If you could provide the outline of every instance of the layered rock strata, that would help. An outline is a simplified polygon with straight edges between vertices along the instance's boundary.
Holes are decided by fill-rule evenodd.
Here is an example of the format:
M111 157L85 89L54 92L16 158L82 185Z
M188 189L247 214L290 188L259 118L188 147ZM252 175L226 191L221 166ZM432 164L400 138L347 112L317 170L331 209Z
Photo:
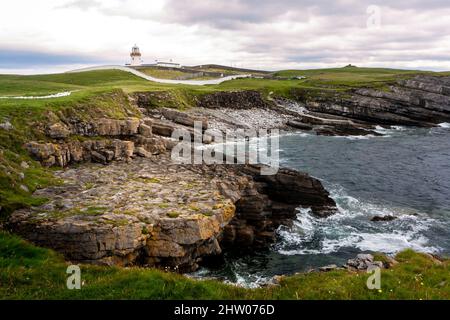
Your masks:
M16 211L9 220L8 228L37 244L52 248L64 254L69 261L87 263L129 265L144 265L170 268L181 271L194 271L205 256L221 254L222 248L235 244L244 247L263 247L274 240L276 227L294 217L298 206L308 206L318 213L335 211L334 203L320 183L307 175L284 169L271 178L260 176L258 168L250 166L238 166L174 165L168 156L162 155L150 158L139 158L129 163L115 162L107 166L96 164L87 164L81 167L56 172L56 176L64 181L63 185L37 191L36 195L51 199L43 206Z
M430 127L440 123L450 121L450 77L428 76L422 75L406 80L399 80L385 90L368 89L362 88L353 90L347 95L325 95L317 97L305 96L299 96L298 100L303 102L308 111L328 115L339 116L358 121L362 121L369 124L396 125Z
M368 88L362 88L350 89L343 92L330 90L318 92L300 88L292 91L293 100L269 96L265 98L259 91L248 91L219 92L202 96L196 103L197 108L188 112L196 115L207 117L211 127L223 130L237 128L277 128L285 130L299 130L312 131L319 135L380 135L377 131L377 126L384 126L399 125L410 126L431 127L444 122L450 122L450 77L440 76L421 75L410 79L400 79L382 89ZM141 94L141 101L145 101L145 94Z

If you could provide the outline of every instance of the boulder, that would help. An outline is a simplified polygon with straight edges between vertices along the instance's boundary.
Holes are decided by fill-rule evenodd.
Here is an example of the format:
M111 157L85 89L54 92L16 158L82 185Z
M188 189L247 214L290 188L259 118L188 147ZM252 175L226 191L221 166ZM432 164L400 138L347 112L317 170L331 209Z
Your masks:
M61 123L57 123L53 124L48 127L47 134L50 138L55 139L64 139L68 137L71 133L71 132L67 126Z
M123 120L104 118L96 119L90 121L81 121L78 119L73 119L67 120L69 124L68 125L72 134L91 137L98 136L112 137L127 136L131 136L137 134L141 121L136 118L130 118Z
M141 147L137 147L135 150L135 152L138 156L148 158L152 157L152 153L146 150L145 148Z
M338 267L336 264L330 264L332 265L322 266L324 267L319 267L319 269L318 270L322 272L328 272L333 271L339 268Z
M383 135L373 130L369 130L365 128L361 128L357 126L343 126L336 125L332 126L321 126L315 129L317 135L328 136L365 136L369 135L376 136L381 136Z
M153 155L160 154L166 151L166 145L164 140L159 137L151 137L151 138L140 135L137 135L134 139L135 145L139 147L141 147L147 152Z
M117 140L100 140L74 141L58 144L30 142L24 146L36 160L40 161L42 165L49 167L55 165L62 167L65 167L72 163L77 163L91 160L95 162L105 163L110 162L113 160L129 160L134 153L134 143L131 141L125 141L115 139Z
M31 142L25 145L25 146L32 156L38 160L44 160L49 158L54 155L55 151L55 147L56 146L51 143L43 143Z
M295 128L298 129L309 131L313 129L313 126L299 121L292 120L288 120L287 125Z
M164 123L160 121L154 121L152 128L153 132L153 133L166 137L170 137L172 136L172 132L175 130L175 126L170 124Z
M200 117L192 116L186 113L178 111L178 110L166 108L161 108L161 113L164 117L165 118L179 124L190 127L194 127L195 122L199 123L201 126L202 130L206 130L208 127L208 122L207 118L203 117Z
M390 215L387 215L383 216L375 216L371 218L371 221L375 222L384 221L391 221L397 219L397 217Z
M350 270L356 271L366 270L374 267L383 268L384 268L384 264L380 261L374 261L374 259L373 255L369 254L358 254L356 258L348 260L344 267Z
M96 151L92 151L91 154L91 158L93 162L99 162L97 163L107 164L108 162L107 157L103 155Z
M93 122L94 132L95 135L106 136L129 136L134 135L138 133L138 129L140 125L140 120L136 118L131 118L126 120L122 120L108 119L104 118L102 119L98 119Z
M143 123L139 126L139 134L143 136L148 138L152 137L152 127Z

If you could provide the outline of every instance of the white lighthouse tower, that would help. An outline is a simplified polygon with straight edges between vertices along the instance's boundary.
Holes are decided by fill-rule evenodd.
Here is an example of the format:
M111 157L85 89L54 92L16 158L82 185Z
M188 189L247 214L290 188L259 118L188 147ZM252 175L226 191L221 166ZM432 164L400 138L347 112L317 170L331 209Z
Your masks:
M132 51L130 55L131 57L131 66L138 66L142 65L141 52L140 54L139 46L138 48L136 44L132 49Z

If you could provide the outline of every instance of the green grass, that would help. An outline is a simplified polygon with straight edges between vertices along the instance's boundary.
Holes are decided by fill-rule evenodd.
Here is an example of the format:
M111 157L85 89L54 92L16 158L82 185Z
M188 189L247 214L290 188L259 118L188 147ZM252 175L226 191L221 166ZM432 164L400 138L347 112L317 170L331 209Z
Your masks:
M199 68L195 68L196 70L201 71L208 72L221 73L225 76L235 75L240 73L233 70L225 69L217 67L203 67Z
M136 76L130 73L117 70L100 70L98 71L44 75L18 76L20 75L0 75L0 96L31 96L40 95L42 96L63 91L106 91L114 89L122 89L127 92L153 90L161 90L169 88L174 86L151 82ZM27 100L26 103L35 103L44 104L56 99L45 99L40 101L32 100ZM71 100L72 96L58 99L57 100L63 99L63 101ZM6 101L11 100L0 100L0 106ZM74 95L75 99L79 95ZM16 102L19 100L12 100Z
M244 74L264 75L269 73L271 72L263 71L253 70L230 67L218 65L210 65L205 65L193 67L189 68L191 69L195 69L196 70L208 72L221 73L225 76L232 75L241 74L246 73Z
M445 75L449 73L437 73L409 70L347 67L343 68L304 70L285 70L274 73L275 76L283 77L306 76L305 80L240 79L226 82L219 85L198 86L161 84L147 81L129 73L117 70L106 70L86 72L45 75L20 76L16 75L0 75L0 96L35 95L45 95L68 90L78 90L83 91L121 89L126 92L143 91L154 91L184 89L188 89L198 93L222 90L261 89L270 90L284 90L288 87L294 87L299 86L303 87L342 86L362 85L379 82L389 82L401 77L424 73L439 75ZM171 78L185 73L174 70L161 70L155 69L150 72L159 72L158 76ZM49 101L42 101L38 103L44 103ZM208 69L208 71L219 71L215 70ZM1 106L5 101L0 101Z
M369 275L365 273L352 273L345 271L337 271L325 273L303 273L282 279L279 286L256 289L245 289L211 280L203 281L193 280L177 274L149 268L133 268L105 267L86 265L81 265L81 277L84 284L81 290L67 290L66 285L66 269L68 265L61 256L50 250L37 247L7 233L0 232L0 299L450 299L450 264L448 260L439 263L428 256L409 251L402 252L397 257L399 264L392 268L382 271L381 278L382 287L380 291L367 289L366 282Z
M147 67L145 68L138 68L138 71L142 72L150 76L160 79L177 79L184 76L190 74L182 71L170 69L163 69Z
M348 67L342 68L321 69L303 70L285 70L277 72L273 75L281 77L289 77L304 76L307 78L302 81L306 84L319 87L344 87L367 86L379 86L388 83L392 83L399 79L419 74L447 75L444 73L438 73L413 70L392 69L384 68L370 68Z
M38 162L32 160L26 152L22 149L22 145L25 141L22 136L8 132L0 131L0 222L6 218L13 211L21 208L40 205L46 202L46 198L34 197L31 195L36 189L45 187L51 184L59 184L58 180L54 178L50 171L42 168ZM22 162L27 162L28 169L21 166Z
M111 70L100 71L76 73L68 73L45 75L19 76L13 75L0 75L0 96L12 96L23 95L27 96L34 95L45 95L63 91L81 90L89 88L102 87L102 88L109 87L142 85L147 84L145 80L126 72Z
M83 215L92 216L96 216L104 214L108 209L107 207L97 206L90 206L92 207L88 207L84 210L82 210L76 211L76 214Z
M176 218L180 216L180 213L175 211L171 211L166 214L169 218Z

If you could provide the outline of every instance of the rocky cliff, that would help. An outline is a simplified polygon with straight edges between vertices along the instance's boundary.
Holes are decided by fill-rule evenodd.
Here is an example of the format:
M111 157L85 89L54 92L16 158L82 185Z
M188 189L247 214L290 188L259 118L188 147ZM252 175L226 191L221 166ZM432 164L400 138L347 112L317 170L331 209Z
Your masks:
M316 214L323 216L334 213L335 204L319 181L305 174L285 169L272 176L260 176L260 167L247 165L180 165L172 163L168 152L175 142L170 137L174 129L183 128L194 134L194 120L202 123L199 135L208 127L208 118L164 108L146 108L141 105L142 116L121 119L103 118L81 118L75 115L63 116L49 115L42 129L46 136L46 140L29 142L25 146L32 156L46 166L58 166L62 168L54 174L63 181L62 185L39 190L34 194L49 199L45 205L19 210L13 213L8 222L9 228L34 243L55 249L71 261L84 263L157 266L180 271L194 271L205 256L220 255L223 249L232 246L243 248L257 248L266 247L275 240L276 229L282 224L289 224L295 216L298 206L311 207Z
M399 80L394 84L383 90L365 88L353 89L343 94L319 94L313 96L304 91L297 91L296 99L303 104L306 109L314 115L327 119L350 120L357 126L366 125L397 125L431 127L437 124L450 121L450 77L428 76L421 75L408 80ZM301 122L312 123L307 119L301 119ZM333 126L328 122L326 125Z
M297 88L291 89L291 99L270 96L265 98L260 92L252 91L226 92L219 92L203 96L197 102L198 109L191 112L208 117L211 126L223 130L231 128L279 128L285 130L297 130L312 131L320 135L380 135L375 131L377 126L384 126L397 125L431 127L444 122L450 122L450 77L421 75L410 79L402 79L378 89L374 88L352 88L345 90L324 90Z

